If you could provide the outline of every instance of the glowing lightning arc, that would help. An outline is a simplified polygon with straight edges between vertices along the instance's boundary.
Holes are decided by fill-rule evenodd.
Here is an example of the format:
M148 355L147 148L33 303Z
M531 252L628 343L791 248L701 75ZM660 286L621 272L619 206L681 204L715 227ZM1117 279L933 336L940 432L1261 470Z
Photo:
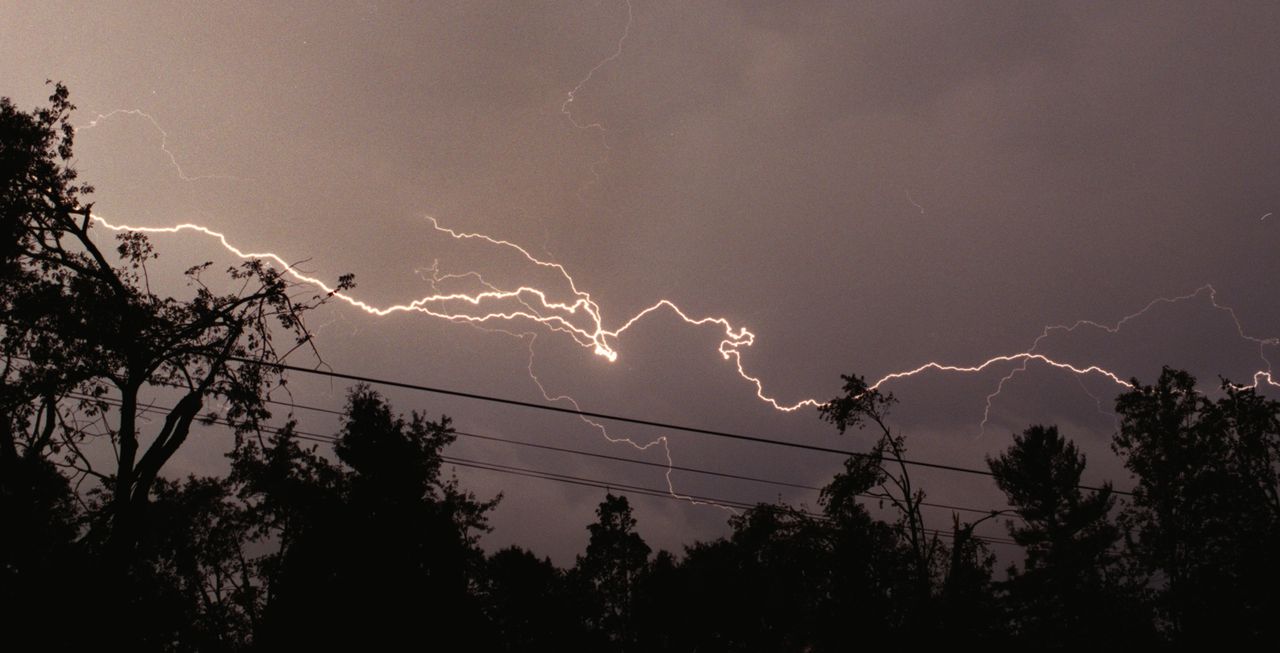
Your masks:
M199 224L185 223L167 227L147 227L113 223L99 214L91 214L95 222L110 230L157 234L166 233L197 232L215 239L230 253L241 259L261 259L271 261L295 280L312 285L353 307L375 316L385 316L401 312L415 312L446 320L477 325L502 321L526 320L539 323L552 330L567 334L580 345L611 362L617 361L616 340L642 318L664 308L692 326L716 325L724 332L718 351L725 360L733 359L740 375L756 386L758 397L779 410L790 412L805 406L819 405L816 399L806 399L791 405L784 405L764 394L762 381L746 373L741 361L740 348L754 344L755 334L744 328L735 328L727 319L720 317L692 318L671 300L662 299L642 310L615 329L605 329L601 308L588 293L579 289L575 280L561 264L542 260L515 243L481 234L461 232L442 226L433 216L425 218L435 230L457 240L477 239L493 245L514 250L534 265L554 270L565 280L573 301L553 301L546 290L526 285L511 289L501 289L486 283L483 291L471 294L458 292L430 294L409 302L387 306L375 306L337 289L319 278L303 273L277 253L245 251L230 242L226 235ZM477 313L450 311L449 306L479 307L506 302L511 305L508 309Z
M737 374L755 389L756 398L775 410L788 413L826 403L810 397L789 404L767 394L762 379L747 372L742 356L742 348L754 346L756 335L745 327L736 326L723 316L692 317L671 299L662 298L620 323L606 322L602 307L578 283L562 264L536 257L519 244L480 233L463 232L442 225L435 217L424 217L435 232L457 241L474 241L518 254L530 265L556 273L566 286L558 291L527 285L503 288L490 283L479 273L441 274L436 264L429 268L432 293L405 303L375 306L302 271L276 253L245 251L233 244L226 235L199 224L187 223L164 227L147 227L113 223L94 213L91 220L112 231L160 234L199 233L218 241L226 251L240 259L269 261L294 280L317 287L336 299L373 316L383 317L397 313L414 313L527 339L529 351L528 373L547 402L568 402L578 409L578 402L571 396L550 393L534 371L534 346L538 333L527 331L508 331L497 324L536 324L572 338L575 343L610 362L618 360L620 336L642 319L657 312L670 313L692 327L713 327L721 338L716 350L724 361L731 361ZM1252 387L1264 384L1279 388L1266 348L1280 346L1280 338L1259 338L1247 335L1234 310L1217 302L1216 290L1208 284L1187 295L1152 300L1145 307L1110 324L1081 319L1070 325L1046 326L1028 349L991 357L970 366L930 361L912 368L886 374L867 386L871 389L927 373L978 374L994 370L1007 371L987 396L979 433L985 432L994 401L1014 377L1035 363L1072 374L1100 408L1100 400L1084 386L1083 377L1097 375L1124 389L1133 387L1120 374L1096 364L1083 365L1057 360L1039 351L1043 342L1053 334L1070 333L1085 326L1116 334L1127 324L1157 306L1189 300L1206 294L1213 308L1229 314L1240 337L1256 344L1265 367L1253 374ZM559 109L574 129L598 133L604 150L610 150L604 122L577 120L571 110L577 97L601 69L619 58L632 28L634 7L626 0L626 22L611 54L594 65L566 95ZM153 117L139 109L120 109L98 116L76 131L90 129L115 116L128 115L147 120L160 135L160 147L181 180L188 181L237 178L224 175L187 175L168 145L169 135ZM645 443L611 435L603 425L585 417L581 418L612 443L625 443L642 452L660 446L667 462L666 479L670 495L695 503L702 503L676 492L672 477L672 455L666 435ZM481 288L474 292L442 292L439 282L474 278ZM598 166L607 161L607 157L590 165L594 180L599 181ZM907 200L924 215L925 210L907 189Z
M627 16L622 35L617 42L613 53L599 62L566 94L566 98L560 108L560 113L566 116L574 127L581 130L597 130L603 134L605 127L601 122L581 123L574 119L570 110L570 106L575 100L577 95L599 70L622 55L624 44L629 35L633 20L633 10L630 0L626 0Z
M754 345L756 335L745 327L736 327L724 317L691 317L673 301L662 298L613 329L606 328L601 307L578 284L561 264L540 259L518 244L481 234L461 232L440 225L434 217L426 217L433 229L456 240L478 240L515 251L536 266L555 270L567 283L573 301L553 301L546 290L527 285L505 290L486 283L483 291L469 294L458 292L429 294L407 303L376 307L301 271L273 252L248 252L233 245L225 235L201 225L186 223L168 227L142 227L113 223L94 213L92 219L110 230L146 233L178 233L191 230L216 239L227 251L240 258L271 260L292 278L317 287L340 300L371 315L384 316L400 312L415 312L446 320L477 325L495 322L532 321L573 338L578 344L613 363L618 357L616 342L622 334L646 316L664 309L691 326L715 326L723 334L717 350L724 360L732 360L739 376L755 387L757 398L779 411L788 412L821 405L821 401L810 397L788 404L766 394L762 380L746 372L742 359L742 348ZM1036 362L1080 376L1099 375L1122 387L1133 387L1117 373L1097 365L1080 366L1057 360L1036 351L1043 340L1056 330L1071 331L1086 325L1114 332L1158 304L1187 300L1209 290L1214 307L1230 313L1241 336L1258 344L1261 349L1280 344L1280 338L1260 339L1246 335L1232 310L1217 303L1210 285L1189 295L1153 300L1146 307L1110 326L1084 319L1070 326L1047 326L1028 350L991 357L975 365L954 365L931 361L911 369L885 374L869 386L873 391L887 383L912 377L926 372L979 373L1003 363L1027 363ZM450 306L483 307L506 302L509 308L472 313L450 310ZM1262 353L1268 368L1254 373L1255 384L1263 382L1280 387L1272 378L1271 364Z
M94 128L104 121L119 115L129 115L142 118L149 122L161 137L160 149L168 158L171 165L181 180L188 182L204 180L242 180L237 177L228 175L214 174L190 176L184 171L175 154L168 146L169 134L152 115L139 109L117 109L105 114L99 114L83 126L75 128L76 133Z
M589 83L598 71L621 56L632 26L634 15L633 8L630 0L625 0L627 14L622 33L617 42L613 53L595 64L566 95L560 107L560 112L575 129L599 133L600 143L605 152L604 156L589 164L592 179L579 187L575 193L580 202L586 203L582 195L583 191L601 180L600 167L608 162L608 153L611 149L607 137L607 130L603 122L598 120L590 123L583 123L574 118L570 106L577 98L577 94Z
M671 300L662 298L613 329L605 329L602 309L560 263L541 260L516 243L481 234L462 232L440 225L434 217L426 217L434 230L456 240L476 240L517 252L535 266L553 270L565 280L573 301L552 301L547 291L530 286L504 290L486 281L480 273L441 274L435 264L430 268L433 293L404 304L376 307L301 271L273 252L248 252L233 245L224 234L201 225L186 223L168 227L142 227L112 223L99 215L91 214L92 220L110 230L149 233L197 232L216 239L228 252L242 259L262 259L272 262L293 279L319 288L337 299L376 317L401 312L414 312L520 338L529 337L528 373L546 401L578 403L572 396L551 394L533 370L535 332L516 333L490 324L523 321L539 323L552 331L568 334L578 344L613 363L618 358L617 341L622 334L646 316L664 309L691 326L715 326L723 334L717 350L724 360L732 360L738 375L753 386L757 398L782 413L823 404L812 397L786 405L765 393L762 380L744 370L741 349L755 343L755 334L721 317L692 317ZM1109 325L1083 319L1071 325L1047 326L1026 351L994 356L975 365L952 365L931 361L911 369L885 374L868 387L874 391L887 383L913 377L930 371L975 374L1005 363L1020 363L1004 377L988 397L981 426L984 433L993 401L1012 377L1034 362L1072 373L1078 380L1087 375L1099 375L1123 388L1133 387L1115 372L1096 365L1080 366L1057 360L1036 351L1045 338L1057 331L1071 332L1086 325L1113 333L1159 304L1183 301L1208 293L1212 306L1231 315L1239 336L1258 344L1260 356L1268 367L1253 374L1253 388L1264 382L1278 388L1265 348L1280 345L1280 338L1263 339L1247 335L1233 309L1217 303L1214 287L1206 285L1193 293L1179 297L1154 299L1141 310ZM602 423L582 418L612 444L626 444L641 452L660 446L667 464L665 478L670 496L696 504L705 503L678 492L672 479L673 459L668 438L662 435L646 443L611 435ZM439 281L474 277L485 290L475 293L439 292ZM450 310L450 306L479 307L506 302L510 308L473 313ZM708 504L726 510L734 509L712 503ZM1084 391L1098 401L1082 384Z
M663 435L642 444L629 437L612 435L605 425L584 415L579 415L580 420L598 432L608 443L629 445L638 452L645 452L654 447L661 447L665 458L666 468L664 475L668 493L671 497L697 505L710 505L737 515L737 509L711 501L703 501L677 491L672 477L674 462L668 437ZM573 396L565 394L552 395L534 370L535 354L534 345L538 335L535 331L519 333L500 328L487 327L479 324L470 324L475 328L491 333L500 333L526 342L529 354L526 370L529 377L537 387L543 398L547 403L568 402L575 410L582 411L581 406ZM433 263L429 284L438 291L438 284L442 281L451 279L474 278L486 289L497 292L497 288L485 280L481 274L473 271L461 274L439 274L438 263ZM536 312L536 308L522 301L528 310Z

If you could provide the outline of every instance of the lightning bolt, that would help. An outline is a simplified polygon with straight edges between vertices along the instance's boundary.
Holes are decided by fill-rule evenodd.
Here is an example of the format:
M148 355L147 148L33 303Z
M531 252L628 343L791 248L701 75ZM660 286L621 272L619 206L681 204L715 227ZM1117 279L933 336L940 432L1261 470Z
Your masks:
M534 370L536 333L511 331L492 324L518 321L533 322L572 338L576 343L611 362L617 361L620 336L644 318L659 311L669 312L691 327L712 326L723 335L716 350L725 361L732 361L736 373L754 388L757 399L784 413L825 403L810 397L787 404L765 393L763 381L745 370L741 348L754 346L756 335L745 327L738 327L722 316L692 317L671 299L660 299L612 329L606 328L601 306L578 283L562 264L536 257L530 251L512 241L446 227L431 215L425 217L433 231L456 241L475 241L514 253L534 267L554 272L565 283L567 299L555 300L549 291L527 285L504 289L487 282L479 272L441 273L438 262L414 272L430 282L433 293L406 303L378 307L339 290L273 252L246 251L233 244L226 235L199 224L187 223L164 227L147 227L113 223L99 214L90 215L94 222L110 230L157 234L176 234L191 231L213 238L227 251L240 259L268 259L294 280L315 286L346 304L378 317L410 311L518 338L528 342L528 374L547 403L566 402L581 410L575 397L550 392ZM1252 388L1265 383L1278 388L1265 349L1280 344L1280 338L1259 338L1246 333L1235 310L1218 302L1216 288L1207 284L1188 294L1154 299L1139 310L1109 324L1083 319L1069 325L1047 325L1025 351L995 356L973 365L957 365L931 361L910 369L885 374L868 387L872 390L928 372L974 374L1008 363L1017 363L987 396L978 437L985 433L993 403L1012 379L1034 362L1071 373L1102 414L1100 399L1083 384L1084 376L1099 375L1121 387L1133 387L1117 373L1097 365L1080 366L1051 358L1038 350L1053 335L1089 327L1116 335L1129 323L1160 305L1178 303L1206 295L1212 307L1229 315L1239 337L1259 345L1259 357L1267 367L1254 373ZM610 443L628 445L640 453L659 447L667 464L665 478L670 495L694 504L706 503L677 492L672 476L674 459L666 435L646 442L612 435L603 424L582 416L582 420ZM138 110L120 110L100 116L81 129L91 128L111 116L124 113L146 118L162 133L161 147L179 175L186 182L223 176L187 176L167 144L167 134L152 117ZM474 280L483 290L476 292L441 292L442 283ZM599 68L620 54L626 31L613 56L597 65L570 94L570 100ZM573 122L583 129L603 129L602 125ZM718 508L733 511L730 507L712 503ZM568 100L561 108L568 111Z
M627 15L622 34L616 43L613 53L593 66L566 95L560 107L560 112L574 128L583 131L598 132L602 148L606 151L601 158L592 162L589 167L592 179L578 188L576 194L579 200L584 203L582 192L600 181L600 167L608 162L608 152L612 149L608 144L607 129L601 120L588 123L581 122L574 117L571 110L571 105L577 98L578 93L587 85L598 71L621 56L633 22L633 8L630 0L625 0Z
M643 444L637 442L630 438L612 436L604 425L581 414L579 419L599 432L604 439L613 444L627 444L639 451L645 451L659 445L667 462L664 476L669 494L673 497L697 505L710 505L734 514L739 513L736 509L718 503L698 500L688 495L681 494L676 490L672 477L674 462L667 436L662 436ZM529 355L527 369L528 375L538 387L544 399L549 403L568 402L575 410L582 411L581 407L574 397L564 394L552 396L534 371L534 345L537 335L531 331L521 335L527 337Z
M169 134L153 116L139 109L117 109L105 114L99 114L83 126L75 127L76 133L93 129L103 122L119 115L128 115L143 118L161 135L160 149L166 156L180 179L187 182L191 182L203 180L242 180L234 176L215 174L189 176L182 167L175 153L168 146Z
M925 208L917 202L913 198L909 190L904 191L908 200L911 205L918 209L920 214L923 215L925 214Z
M568 337L582 347L612 363L618 359L621 335L646 317L659 312L671 314L691 327L710 327L721 335L716 351L755 392L756 398L778 411L788 413L826 403L815 398L804 398L788 403L766 393L762 379L747 372L742 355L743 348L754 346L756 334L719 316L693 317L672 300L663 298L609 329L602 308L562 264L537 257L517 243L480 233L463 232L443 225L433 216L424 217L435 234L457 241L474 241L516 255L535 268L554 273L564 284L557 292L532 285L502 287L489 283L479 272L441 273L438 262L415 272L431 284L432 293L404 303L377 306L353 296L298 268L276 253L242 250L224 234L194 223L152 227L113 223L98 214L91 215L94 222L109 230L157 234L200 233L217 241L226 251L239 258L268 260L294 280L319 288L336 299L373 316L383 317L397 313L416 313L518 338L527 343L529 353L527 372L547 403L566 402L580 410L577 400L569 395L550 393L535 371L535 348L538 332L503 329L502 324L535 324ZM1257 344L1264 367L1253 374L1253 388L1265 384L1278 388L1266 348L1280 345L1280 338L1257 338L1246 333L1234 309L1219 303L1212 285L1206 285L1187 295L1154 299L1138 311L1109 324L1088 320L1045 327L1026 350L993 356L970 366L931 361L910 369L887 373L868 386L871 390L926 373L979 374L1013 364L987 396L978 435L985 433L993 404L1010 382L1033 363L1070 373L1101 409L1101 400L1083 384L1084 377L1099 376L1122 388L1133 387L1116 372L1096 364L1082 365L1054 359L1039 350L1047 338L1089 327L1113 334L1157 306L1191 300L1206 295L1212 308L1229 314L1240 337ZM609 146L603 121L586 122L575 118L571 105L599 71L622 55L634 18L631 0L626 0L626 23L612 53L595 64L566 95L559 111L575 129L598 133L606 156L590 166L594 181L599 181L598 167L607 161ZM678 492L671 477L674 463L667 435L645 442L613 435L603 424L583 416L581 420L612 444L625 444L641 452L660 447L667 462L666 480L670 495L696 504L700 502ZM187 175L168 145L168 134L154 117L138 109L121 109L100 115L76 131L91 129L114 116L129 115L146 119L161 136L160 147L181 180L236 179L225 175ZM456 285L460 282L474 282L481 289L472 291L442 291L442 284ZM907 191L907 200L923 214L924 210Z
M1175 304L1195 299L1207 295L1209 304L1213 309L1227 314L1230 318L1238 336L1242 339L1257 344L1259 348L1259 358L1267 368L1255 372L1253 376L1254 383L1248 386L1235 386L1239 388L1256 388L1262 382L1280 388L1272 379L1272 364L1266 355L1266 347L1280 345L1280 338L1260 338L1247 334L1235 310L1218 302L1216 289L1210 284L1206 284L1187 294L1170 297L1159 297L1152 300L1139 310L1122 317L1111 325L1091 320L1079 320L1069 324L1045 326L1026 353L1035 354L1043 342L1056 333L1071 333L1083 327L1093 328L1114 335L1120 333L1128 323L1143 316L1158 306ZM979 436L984 436L993 402L1003 390L1007 382L1020 372L1025 372L1031 358L1027 358L1017 367L1001 378L995 390L987 396ZM1076 377L1082 388L1096 403L1100 413L1115 418L1114 414L1102 412L1100 399L1084 386L1081 377ZM1113 375L1108 375L1111 380L1126 388L1133 386Z
M745 327L737 327L724 317L692 317L670 299L660 299L613 329L606 328L602 309L561 264L536 258L526 249L510 241L478 233L461 232L441 225L433 216L425 217L434 230L456 240L477 240L515 252L535 266L555 271L566 283L572 300L554 301L546 290L526 285L506 290L486 283L484 291L435 293L404 303L376 307L297 269L277 253L245 251L233 245L225 235L198 224L188 223L165 227L146 227L112 223L98 214L91 214L94 221L109 230L159 234L192 231L214 238L230 253L242 259L265 259L274 263L295 280L315 286L339 300L372 315L380 317L402 312L414 312L453 322L480 325L495 322L531 321L571 337L577 344L614 363L619 355L616 345L621 335L641 320L658 311L668 311L690 326L713 326L723 334L717 350L723 360L732 361L739 376L755 388L756 397L780 412L791 412L825 403L811 397L788 404L766 394L762 380L746 371L742 358L742 348L754 345L756 335ZM1143 308L1111 325L1084 319L1073 324L1047 326L1027 350L994 356L973 365L957 365L931 361L911 369L885 374L869 386L871 390L928 372L977 374L1007 362L1022 365L1004 378L989 400L998 396L1000 387L1031 361L1080 376L1098 375L1125 389L1133 386L1116 372L1095 364L1078 365L1058 360L1036 351L1045 338L1058 331L1069 332L1087 326L1115 333L1159 304L1186 301L1208 292L1212 307L1230 315L1239 336L1259 345L1259 355L1267 367L1254 374L1254 387L1262 382L1280 388L1273 378L1271 361L1266 357L1266 348L1280 344L1280 338L1259 338L1246 334L1234 310L1217 302L1214 287L1207 285L1193 293L1177 297L1154 299ZM480 307L502 303L508 307L484 312L457 312L449 308L459 306ZM437 276L436 281L475 275L471 274Z
M606 131L605 127L601 122L581 123L574 118L570 110L570 106L575 100L578 94L599 70L622 55L624 44L629 34L633 19L633 10L630 0L625 0L627 11L627 16L622 35L616 43L614 52L591 68L585 76L566 94L566 98L560 108L560 113L566 116L574 127L581 130L597 130L603 135Z
M217 240L226 251L244 260L260 259L270 261L295 280L312 285L353 307L375 316L385 316L400 312L416 312L527 340L530 353L527 372L547 402L567 402L580 410L577 400L570 395L550 393L534 370L534 343L537 335L530 332L518 333L485 325L493 322L532 321L571 337L580 345L611 362L617 361L616 343L621 334L645 317L659 310L667 309L691 326L714 325L723 331L724 337L717 350L725 360L732 359L740 376L755 385L757 396L779 410L790 412L805 406L818 406L818 400L808 398L788 407L764 394L762 380L745 372L738 348L754 344L755 335L744 328L735 328L727 319L718 317L692 318L674 302L663 299L639 312L616 329L605 329L600 306L578 284L561 264L537 258L518 244L483 234L463 232L442 226L433 216L425 218L435 231L458 241L476 240L515 252L534 266L555 271L566 283L573 301L553 301L546 291L529 286L504 290L486 281L480 273L442 274L436 261L430 268L414 271L425 279L424 271L430 273L429 282L434 293L406 303L384 306L375 306L337 289L319 278L306 273L276 253L247 251L232 244L226 235L199 224L187 223L166 227L147 227L113 223L99 214L90 214L94 222L110 230L155 234L199 233ZM672 476L674 462L668 438L663 435L649 442L638 442L630 438L614 436L599 422L583 417L583 421L596 430L610 443L628 445L641 452L660 446L667 464L665 478L670 495L694 504L707 503L677 492ZM440 292L440 283L471 278L477 281L484 290L470 294L463 292ZM514 307L480 314L451 311L449 306L477 306L506 303ZM730 507L712 503L716 507L733 512ZM586 321L587 325L575 324L575 319Z
M638 442L630 437L613 436L605 425L584 415L578 415L581 421L600 434L602 438L612 444L626 444L641 453L660 446L666 462L664 477L669 495L694 505L710 505L737 515L737 509L714 502L700 500L677 491L672 477L674 463L669 440L665 435L646 442ZM565 394L552 394L535 371L535 344L538 334L530 331L520 332L473 323L468 325L489 333L498 333L526 342L528 353L526 372L537 387L544 400L550 403L568 402L576 411L583 411L575 397ZM487 281L479 272L471 271L463 273L440 273L438 259L430 267L414 271L428 282L434 291L439 292L442 282L456 280L473 279L488 291L494 293L502 293L500 289ZM502 242L511 247L521 248L512 244L476 234L465 234L434 225L456 239L471 238L480 238L492 243ZM555 264L550 264L568 278L574 293L580 293L563 268ZM530 313L537 314L538 308L521 299L521 302ZM429 279L423 272L430 272ZM529 252L522 250L527 257Z
M566 334L581 346L610 362L618 360L616 344L620 336L642 319L661 310L670 312L691 326L715 326L723 333L717 350L724 360L732 360L739 375L755 387L757 397L779 411L792 412L804 407L815 407L823 403L810 397L788 405L764 393L763 381L745 371L740 348L753 346L756 335L744 327L736 327L724 317L692 317L671 300L662 298L613 329L606 328L601 308L561 264L540 259L513 242L478 233L461 232L441 225L433 216L425 218L435 231L458 241L477 240L515 252L535 266L555 271L566 283L572 300L554 301L544 289L526 285L504 290L488 284L485 290L473 293L451 292L427 295L409 302L385 306L375 306L330 285L320 278L304 273L277 253L246 251L232 244L226 235L199 224L187 223L164 227L149 227L113 223L99 214L91 214L95 222L110 230L155 234L199 233L217 240L226 251L241 259L261 259L271 261L295 280L312 285L353 307L378 317L404 312L414 312L449 321L476 325L524 320L536 322L552 330ZM458 312L450 307L479 307L500 304L497 309L486 312ZM927 369L927 365L917 370L886 376L881 382L915 374ZM939 370L962 371L966 368L934 364ZM1048 363L1069 367L1039 356ZM994 359L973 372L999 361ZM469 275L449 275L456 278Z

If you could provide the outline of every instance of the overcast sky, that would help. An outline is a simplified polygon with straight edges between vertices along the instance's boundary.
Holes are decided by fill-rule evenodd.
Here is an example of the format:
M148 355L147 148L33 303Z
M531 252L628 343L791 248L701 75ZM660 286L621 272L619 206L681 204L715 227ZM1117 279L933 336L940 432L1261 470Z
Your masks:
M1028 349L1047 326L1089 320L1112 327L1156 298L1189 295L1210 283L1249 337L1280 336L1280 41L1277 3L1042 3L468 2L238 3L7 2L0 5L0 93L31 109L49 94L45 79L63 80L77 105L77 168L95 186L96 213L133 225L205 224L246 250L274 251L324 279L355 273L358 299L385 306L432 294L431 274L478 273L495 287L537 286L554 301L574 300L566 280L504 247L451 239L428 223L518 243L539 259L559 263L598 305L610 330L664 297L693 317L721 317L757 335L742 363L782 403L835 397L847 372L874 379L932 361L966 366ZM839 436L810 409L785 414L772 410L716 351L722 331L655 311L616 340L613 364L563 334L528 321L489 323L521 338L413 313L377 318L337 304L312 316L324 358L335 370L543 402L528 365L552 395L572 395L586 409L833 446L866 448L868 435ZM1107 448L1117 385L1096 374L1080 377L1033 362L991 402L985 432L980 427L988 399L1016 361L973 375L935 372L885 384L901 400L893 418L917 458L978 466L1030 423L1057 423L1090 454L1090 479L1130 483ZM1055 360L1152 382L1165 364L1189 369L1211 388L1219 375L1244 382L1280 351L1242 337L1230 313L1214 307L1208 290L1182 302L1157 304L1113 334L1089 324L1038 343ZM505 490L487 546L520 542L565 564L583 548L601 490L459 469L461 482L484 497ZM659 462L664 454L611 444L576 418L388 390L398 408L450 414L459 429ZM839 458L610 424L610 435L647 442L666 434L676 464L820 485L839 467ZM662 470L461 439L454 455L638 485L665 487ZM642 533L656 547L671 548L727 532L722 509L643 497L634 499ZM813 492L675 473L677 490L743 501L783 499L815 505ZM932 499L986 508L1000 499L984 479L918 472ZM215 240L189 233L153 239L173 270L204 260L231 261ZM214 429L190 446L174 470L217 472L229 438ZM294 397L299 403L339 408L345 386L294 375ZM332 431L332 416L299 413L306 428ZM444 281L442 289L475 292L475 276ZM935 527L951 524L946 511L928 515Z

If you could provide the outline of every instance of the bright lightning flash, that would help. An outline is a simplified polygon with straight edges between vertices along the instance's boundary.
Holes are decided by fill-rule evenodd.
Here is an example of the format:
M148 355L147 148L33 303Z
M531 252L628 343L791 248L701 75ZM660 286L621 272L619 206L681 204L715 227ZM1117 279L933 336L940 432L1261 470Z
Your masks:
M518 244L483 234L462 232L441 225L433 216L426 218L434 230L456 240L477 240L516 252L533 265L553 270L565 281L570 299L555 301L548 290L528 285L504 289L485 283L484 291L435 293L404 303L385 306L374 306L297 269L277 253L244 251L232 244L224 234L191 222L168 227L144 227L112 223L98 214L91 215L96 222L111 230L150 233L198 232L216 239L226 250L241 259L269 259L295 280L316 286L340 300L373 316L414 312L449 321L479 325L497 322L530 321L569 336L578 344L612 363L620 356L616 347L619 337L644 317L664 309L691 326L714 326L723 334L717 350L724 360L732 360L739 376L755 387L757 398L779 411L790 412L824 403L811 397L788 404L766 394L762 380L746 372L742 359L742 348L754 345L756 335L745 327L736 327L725 317L692 317L671 300L663 298L613 328L606 328L602 309L561 264L540 259ZM1085 320L1069 325L1047 326L1028 350L994 356L974 365L956 365L930 361L911 369L885 374L869 386L872 391L887 383L912 377L927 372L980 373L1005 363L1021 363L1014 372L1023 370L1028 363L1035 362L1079 376L1099 375L1124 388L1133 387L1116 372L1097 365L1078 365L1058 360L1036 351L1045 338L1058 331L1070 332L1087 325L1113 333L1159 304L1185 301L1207 293L1214 308L1230 314L1241 337L1258 344L1266 368L1255 372L1253 388L1262 382L1280 388L1272 376L1271 361L1264 355L1267 347L1280 345L1280 338L1258 338L1246 335L1233 309L1217 303L1214 287L1206 285L1190 295L1152 300L1147 306L1111 325ZM482 308L496 304L504 306L491 310L459 311L458 307ZM1013 372L1000 381L1001 388Z
M570 337L580 346L612 363L618 359L620 336L645 317L661 310L674 315L691 327L715 327L721 337L717 350L723 360L732 362L738 376L755 388L755 397L781 413L816 407L825 403L811 397L787 403L767 394L761 379L745 371L741 350L754 344L756 335L746 328L733 325L726 317L692 317L672 300L662 298L610 329L601 308L560 263L540 259L518 244L484 234L462 232L441 225L434 217L425 216L434 231L457 241L475 241L516 254L536 268L553 271L565 285L557 290L525 285L504 288L489 283L479 273L441 274L436 264L429 268L432 293L407 302L382 306L373 305L304 272L276 253L241 250L223 234L200 224L186 223L164 227L148 227L113 223L94 213L91 219L109 230L157 234L199 233L212 238L237 258L268 260L294 280L317 287L337 299L368 314L381 317L399 313L417 313L527 340L529 351L528 373L546 401L579 404L572 396L551 394L534 371L534 345L538 333L503 329L502 324L538 325ZM874 391L889 383L928 373L978 374L1013 365L987 397L979 432L984 434L994 401L1014 377L1035 363L1072 374L1101 410L1101 400L1082 383L1084 378L1095 374L1125 389L1133 386L1118 373L1097 364L1080 365L1051 358L1038 349L1054 333L1069 333L1085 327L1117 333L1128 323L1157 306L1190 300L1206 295L1212 307L1231 316L1239 337L1257 344L1264 368L1253 373L1252 388L1264 384L1279 388L1266 348L1280 346L1280 338L1258 338L1246 334L1234 310L1218 303L1215 288L1206 284L1191 294L1154 300L1111 325L1083 319L1070 325L1047 326L1026 350L998 355L969 366L930 361L913 368L885 374L868 387ZM627 21L612 53L593 67L566 95L559 109L575 129L599 133L604 150L609 150L604 123L578 121L570 110L579 93L603 67L621 56L634 19L631 3L627 0ZM224 175L187 175L168 146L168 134L152 116L138 109L121 109L99 116L78 129L87 130L116 115L130 115L148 120L161 136L161 148L182 180L235 179ZM583 420L612 443L624 443L642 452L660 445L667 463L666 478L670 495L695 503L701 503L676 491L671 478L673 460L666 435L645 443L611 435L604 425L583 416ZM475 292L441 292L439 283L474 278L482 289ZM590 166L593 177L598 182L600 160ZM908 191L906 196L913 206L924 212Z

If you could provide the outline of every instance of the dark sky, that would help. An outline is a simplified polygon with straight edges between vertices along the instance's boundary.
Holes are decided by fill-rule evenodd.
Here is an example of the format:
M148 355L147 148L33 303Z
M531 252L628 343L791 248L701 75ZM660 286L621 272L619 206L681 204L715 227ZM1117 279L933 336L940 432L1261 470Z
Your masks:
M95 212L119 222L153 227L198 221L249 251L273 251L323 279L355 272L358 298L383 307L432 294L431 275L475 272L497 288L543 288L553 302L574 300L565 280L508 248L448 238L427 222L521 244L533 257L559 263L598 305L609 330L664 297L693 317L722 317L758 336L742 362L782 402L834 397L843 372L878 378L932 361L965 366L1028 349L1048 326L1090 320L1112 327L1156 298L1190 295L1212 283L1220 311L1207 290L1181 302L1156 304L1114 333L1089 325L1049 333L1037 350L1063 362L1153 381L1163 364L1190 369L1211 389L1219 375L1244 382L1280 351L1253 340L1280 335L1280 203L1280 5L1273 3L857 3L667 2L503 3L470 1L445 3L5 3L0 6L0 93L30 109L48 96L47 77L67 83L78 107L77 168L97 187ZM562 334L526 320L489 323L533 340L533 370L552 395L571 394L584 408L797 441L863 449L868 436L839 436L810 410L778 414L715 352L722 332L658 310L613 342L619 357L612 364ZM1057 423L1089 453L1091 480L1129 481L1107 448L1116 385L1097 374L1080 377L1033 361L992 401L985 431L980 428L988 398L1016 361L973 375L933 372L886 384L901 400L894 417L915 457L977 466L1029 423ZM338 304L313 315L325 361L343 371L542 402L528 371L530 340L413 313L377 318ZM564 563L581 549L601 491L462 469L458 476L483 496L505 490L487 546L519 541ZM662 452L611 445L576 419L394 390L396 406L449 414L466 430L661 462ZM681 434L610 426L610 434L646 442L667 434L675 463L820 485L838 468L837 458ZM661 470L464 440L454 454L639 485L663 486ZM724 510L637 497L641 531L655 546L669 548L724 533ZM809 492L675 473L677 490L736 499L816 502ZM983 479L918 473L934 500L986 507L999 498ZM215 240L189 233L154 237L166 263L177 271L204 259L231 262ZM175 470L217 471L228 440L213 430L190 446ZM300 376L291 382L298 402L338 408L344 386ZM473 276L442 282L442 290L476 292ZM299 414L309 429L332 429L324 415Z

